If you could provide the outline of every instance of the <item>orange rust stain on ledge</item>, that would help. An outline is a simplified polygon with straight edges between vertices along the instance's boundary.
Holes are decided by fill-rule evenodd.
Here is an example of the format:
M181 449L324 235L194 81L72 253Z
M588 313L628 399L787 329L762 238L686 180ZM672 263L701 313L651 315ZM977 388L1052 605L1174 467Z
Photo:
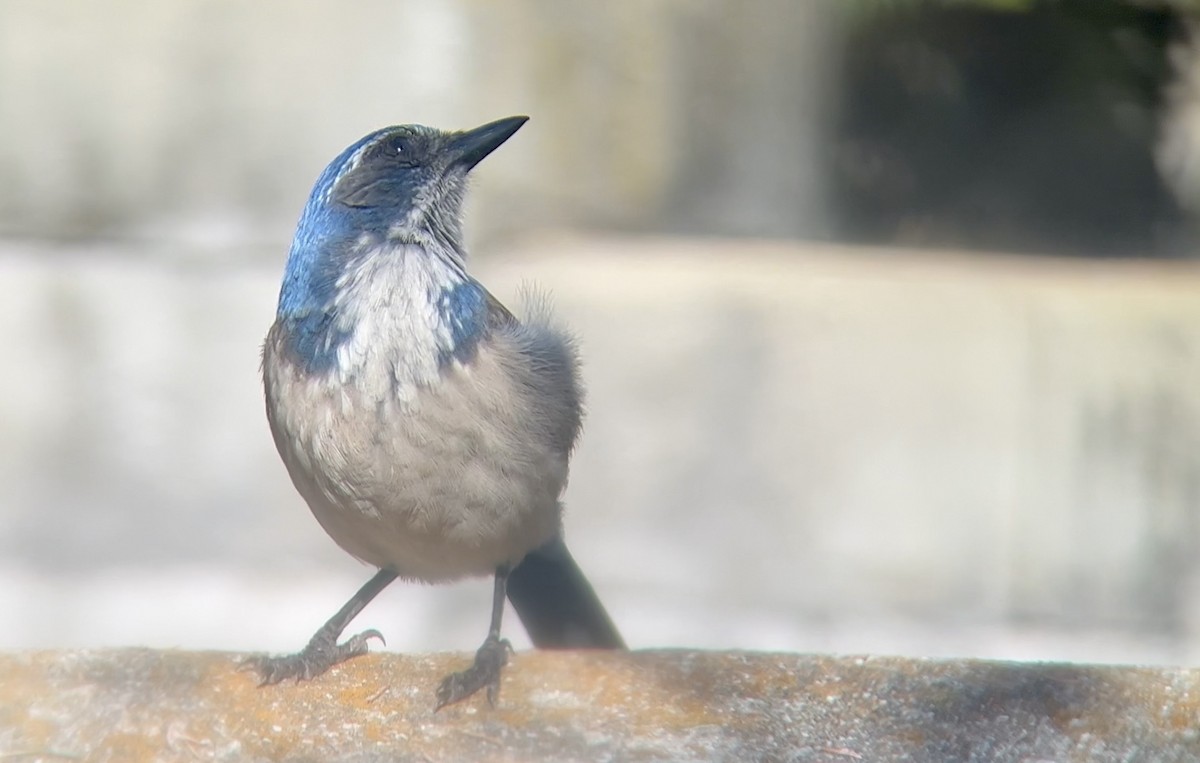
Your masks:
M470 663L470 654L403 655L382 653L353 660L311 681L258 688L254 674L237 671L240 655L131 649L0 655L0 756L31 750L70 754L83 760L142 761L191 757L348 760L362 750L438 759L584 760L638 750L651 760L795 756L793 750L849 749L869 759L931 759L948 750L1005 748L1013 757L1061 759L1065 749L1089 756L1102 747L1113 761L1133 750L1145 759L1200 760L1200 670L692 651L601 652L531 652L514 656L505 675L498 707L490 708L483 694L434 714L434 690L443 676Z

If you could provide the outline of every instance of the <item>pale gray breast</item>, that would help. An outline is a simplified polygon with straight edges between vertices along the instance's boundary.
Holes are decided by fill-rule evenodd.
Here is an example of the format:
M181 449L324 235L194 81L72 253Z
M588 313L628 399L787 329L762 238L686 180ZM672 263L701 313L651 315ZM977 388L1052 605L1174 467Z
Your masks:
M415 395L396 395L389 379L395 372L384 351L367 353L351 379L337 373L309 376L283 354L276 329L269 335L264 361L269 416L276 441L296 485L325 529L349 552L379 566L398 566L411 577L438 579L486 573L501 563L514 561L559 532L559 497L566 481L568 456L580 426L579 393L574 350L569 340L550 326L542 313L523 326L496 303L487 334L468 361L447 363L436 383L421 387Z

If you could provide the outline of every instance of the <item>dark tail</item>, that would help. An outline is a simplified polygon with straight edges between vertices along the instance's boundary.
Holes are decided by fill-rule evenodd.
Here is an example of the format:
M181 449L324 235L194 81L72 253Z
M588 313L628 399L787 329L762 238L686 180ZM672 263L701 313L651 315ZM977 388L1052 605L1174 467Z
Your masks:
M561 539L556 539L528 554L522 562L510 572L507 585L507 594L535 646L546 649L590 648L595 649L625 649L625 644L594 591Z

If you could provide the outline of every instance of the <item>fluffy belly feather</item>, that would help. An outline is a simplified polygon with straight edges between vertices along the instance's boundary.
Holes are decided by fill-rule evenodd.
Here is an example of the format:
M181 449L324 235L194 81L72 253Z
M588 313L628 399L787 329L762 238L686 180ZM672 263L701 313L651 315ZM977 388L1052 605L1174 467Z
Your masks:
M516 563L529 551L554 537L560 531L560 495L567 476L567 454L556 452L539 429L537 401L512 380L493 352L482 346L469 366L448 367L437 384L421 389L404 401L396 394L388 370L362 368L352 384L341 383L335 375L316 379L299 372L268 345L264 359L268 416L277 447L296 486L327 533L346 551L372 565L392 568L407 578L433 582L493 573L498 565Z

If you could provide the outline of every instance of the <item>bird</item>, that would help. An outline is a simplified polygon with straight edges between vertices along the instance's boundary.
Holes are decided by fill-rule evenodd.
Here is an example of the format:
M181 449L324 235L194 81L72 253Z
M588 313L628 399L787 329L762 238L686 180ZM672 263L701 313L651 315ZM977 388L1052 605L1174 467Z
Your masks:
M582 389L576 340L554 318L546 300L534 294L519 319L470 274L463 232L463 204L471 171L526 123L528 116L512 116L464 131L445 131L416 124L388 126L370 133L347 147L320 173L301 213L286 262L275 317L263 344L262 369L268 426L291 481L323 529L343 550L378 570L294 655L250 657L244 666L257 672L262 685L315 678L337 664L364 653L381 632L372 628L338 642L351 620L394 579L435 584L491 575L494 585L488 633L469 667L446 676L435 690L436 711L483 690L494 706L511 646L500 634L505 598L510 600L536 648L625 649L621 635L564 542L561 499L582 420Z

